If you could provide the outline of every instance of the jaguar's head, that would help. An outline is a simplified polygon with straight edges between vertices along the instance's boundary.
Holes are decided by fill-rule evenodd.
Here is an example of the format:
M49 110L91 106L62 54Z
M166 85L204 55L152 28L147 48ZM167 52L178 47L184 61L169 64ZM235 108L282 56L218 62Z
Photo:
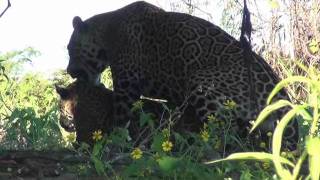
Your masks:
M73 24L74 30L70 40L68 46L67 46L70 58L69 63L67 68L67 72L74 78L81 79L86 81L92 84L100 84L100 76L103 71L108 65L108 61L107 52L102 43L101 37L99 37L97 27L93 27L94 25L85 21L82 21L80 17L76 16L73 20Z
M56 91L59 95L60 97L59 105L60 117L59 123L60 122L61 127L63 127L66 131L71 132L75 132L76 130L74 117L76 106L76 94L71 91L70 89L58 86L59 85L55 85Z
M113 128L114 121L112 117L113 109L113 91L107 89L102 83L98 86L89 84L85 81L80 81L78 80L65 87L55 85L56 92L59 94L60 98L59 100L60 124L66 131L71 132L77 131L77 140L81 141L84 137L90 139L91 135L95 130L100 129L106 131Z

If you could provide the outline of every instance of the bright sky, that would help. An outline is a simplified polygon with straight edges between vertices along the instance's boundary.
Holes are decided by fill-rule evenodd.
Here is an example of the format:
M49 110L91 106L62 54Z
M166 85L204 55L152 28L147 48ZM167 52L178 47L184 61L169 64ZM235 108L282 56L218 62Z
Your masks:
M73 30L72 25L72 20L74 16L80 16L83 20L97 14L115 10L135 1L132 0L50 0L11 0L12 5L0 20L0 53L4 53L13 50L21 50L30 46L41 52L41 56L37 58L33 58L32 66L28 67L29 70L39 71L47 73L50 73L59 68L65 69L68 63L68 56L66 47ZM146 0L149 2L170 11L170 2L174 2L176 0ZM0 0L0 11L1 13L7 4L7 0ZM218 12L209 7L208 12ZM218 17L213 19L217 22L220 17Z
M73 30L72 25L72 20L74 16L79 16L84 20L94 15L118 9L135 1L133 0L11 0L12 7L0 18L0 53L4 53L8 51L17 50L21 50L30 46L41 52L41 56L32 59L32 66L27 67L28 70L44 72L49 74L59 69L65 69L68 63L68 55L66 47ZM221 5L217 4L218 0L214 1L210 0L196 0L196 2L203 2L199 6L201 10L196 10L194 15L213 22L218 25L220 21L222 13ZM145 0L168 11L186 11L181 2L183 0ZM267 4L267 0L262 0L259 5L259 10L265 17L270 10L266 8ZM7 5L7 0L0 0L0 13L4 10ZM169 4L175 3L174 10ZM206 13L209 13L213 16L209 17Z

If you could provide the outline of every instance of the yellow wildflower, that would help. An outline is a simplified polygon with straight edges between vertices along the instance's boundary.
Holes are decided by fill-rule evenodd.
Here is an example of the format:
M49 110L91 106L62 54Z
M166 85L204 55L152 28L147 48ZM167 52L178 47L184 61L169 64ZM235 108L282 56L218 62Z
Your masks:
M206 130L201 130L200 134L203 141L206 142L208 141L210 136L208 131Z
M92 138L94 141L98 141L98 140L102 139L102 131L100 130L96 130L98 131L94 131L92 134Z
M236 103L232 100L227 100L222 104L224 105L226 109L230 110L234 110L236 106Z
M66 136L67 140L67 142L75 142L76 138L76 137L75 133L71 133Z
M270 162L263 162L262 165L263 169L267 170L268 169L270 168Z
M212 114L211 114L207 116L208 122L211 122L212 123L217 121L217 118Z
M163 151L167 152L172 150L173 144L171 141L167 140L168 141L164 141L162 144Z
M137 159L136 160L141 158L143 153L140 148L136 148L131 152L131 156L133 159Z
M132 105L131 111L135 112L136 111L141 110L144 104L142 100L137 100L139 101L134 102Z

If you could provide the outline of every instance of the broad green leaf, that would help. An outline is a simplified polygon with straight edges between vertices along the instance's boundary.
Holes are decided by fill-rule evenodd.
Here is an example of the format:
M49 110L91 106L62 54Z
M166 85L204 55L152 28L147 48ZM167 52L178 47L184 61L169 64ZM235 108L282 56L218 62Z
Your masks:
M273 154L276 155L280 155L281 146L281 142L283 133L286 126L289 122L301 109L301 107L300 106L296 106L286 114L285 115L280 121L277 125L275 129L272 144L273 150Z
M141 174L142 169L143 169L149 166L150 168L149 164L145 162L145 159L141 158L141 159L133 161L131 164L127 165L122 173L123 173L123 174L126 178L123 179L129 179L129 177L136 176L142 175Z
M128 145L127 142L128 138L130 137L129 134L128 129L124 128L117 128L113 130L109 137L110 140L115 144L120 146L124 146Z
M165 157L162 157L158 160L157 161L161 170L163 170L165 172L170 172L174 170L177 166L179 161L179 159L173 157L167 156L163 156Z
M250 180L254 177L253 176L250 171L251 170L247 169L245 170L241 173L240 180Z
M268 161L273 161L274 156L272 154L263 152L244 152L242 153L235 153L228 156L227 158L223 159L206 162L205 164L209 164L221 162L225 161L236 160L251 160ZM289 166L294 167L294 164L285 158L281 157L280 158L281 163L283 163L289 165Z
M299 115L302 116L303 119L308 121L312 121L313 119L313 118L310 114L306 109L308 106L309 105L302 105L305 107L299 111Z
M283 88L287 86L291 83L300 82L308 84L306 85L311 85L312 83L312 82L309 78L302 76L291 76L293 77L289 77L280 81L274 88L270 94L267 100L267 104L270 104L274 96Z
M101 151L103 148L102 141L99 141L95 143L93 148L92 155L93 156L97 157L100 156L101 152Z
M146 125L147 124L153 126L153 120L152 118L153 114L151 113L147 113L141 112L143 113L140 113L139 121L140 123L140 127L142 127Z
M299 172L302 166L302 164L307 156L307 152L308 151L304 150L297 163L293 170L293 179L297 179L297 178L299 174Z
M250 131L250 133L260 125L268 116L270 114L274 111L283 107L288 106L292 106L290 107L295 106L292 103L287 100L280 100L276 102L270 105L269 105L261 111L254 124Z
M318 180L320 175L320 168L319 164L320 160L320 152L319 154L320 146L320 138L318 137L308 137L306 141L306 148L309 155L309 165L311 177L312 180Z
M278 174L281 178L285 178L289 176L289 174L291 178L291 175L289 171L284 168L283 167L281 164L280 155L282 138L285 128L292 118L299 113L300 110L303 109L301 106L294 106L292 110L291 110L282 118L278 124L275 129L274 134L272 141L272 149L274 158L273 159L276 170Z
M92 157L91 160L93 161L95 168L96 171L98 175L106 175L104 164L102 161L95 157Z
M320 168L319 164L320 160L320 155L316 155L318 156L310 156L309 159L309 165L311 177L312 180L319 180L320 172Z
M156 134L153 138L153 143L152 141L151 149L158 152L162 152L162 143L164 140L164 136L163 138L162 134Z
M308 154L312 156L320 155L319 151L320 149L320 138L318 137L307 137L306 142L306 146Z

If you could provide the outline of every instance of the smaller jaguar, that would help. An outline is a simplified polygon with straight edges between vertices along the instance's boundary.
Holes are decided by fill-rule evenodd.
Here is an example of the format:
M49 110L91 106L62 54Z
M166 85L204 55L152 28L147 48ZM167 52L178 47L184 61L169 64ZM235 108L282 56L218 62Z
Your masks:
M90 85L82 81L76 81L65 87L63 87L56 85L56 90L60 97L59 107L60 109L60 124L66 131L71 132L77 131L77 142L84 142L92 143L91 136L93 132L99 129L107 133L111 132L114 127L117 127L115 120L113 117L113 92L103 86ZM199 131L201 125L195 119L195 111L189 110L175 126L175 130L184 131ZM155 119L165 119L170 116L167 111L164 111L163 106L159 103L151 100L143 99L143 108L145 112L151 112L155 115ZM141 133L141 129L139 126L139 114L135 114L134 119L128 123L129 127L130 136L135 139Z
M112 92L102 86L90 86L80 82L74 82L69 85L65 88L57 85L55 86L56 90L60 97L59 105L60 111L60 124L66 131L71 132L76 132L78 142L86 142L92 145L92 132L93 132L99 129L103 131L106 131L111 119L108 118L112 110L107 102L112 102ZM100 111L103 109L105 111ZM93 95L95 96L88 96Z

